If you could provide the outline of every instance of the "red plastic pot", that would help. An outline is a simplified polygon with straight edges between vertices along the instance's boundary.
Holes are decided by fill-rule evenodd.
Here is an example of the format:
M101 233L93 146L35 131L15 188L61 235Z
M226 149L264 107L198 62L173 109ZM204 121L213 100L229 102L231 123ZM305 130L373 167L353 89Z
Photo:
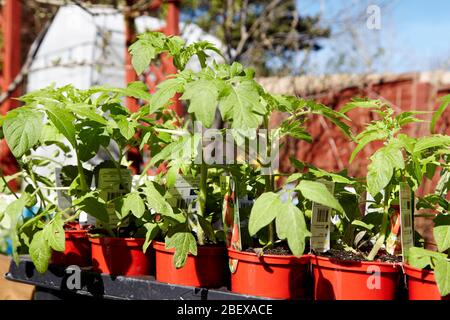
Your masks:
M310 281L309 270L309 255L305 255L299 258L293 256L277 255L264 255L260 258L254 253L237 251L233 249L229 248L228 253L229 258L238 260L235 272L231 274L231 291L242 294L272 298L277 299L309 299L309 288Z
M142 249L145 239L141 238L117 238L104 237L100 238L88 238L92 246L92 263L94 271L106 274L130 276L145 275L149 275L151 271L151 260L149 250L147 253L143 253Z
M60 252L54 251L52 255L52 263L66 266L75 265L82 267L91 266L91 245L89 241L87 231L85 230L79 229L77 230L65 230L65 252Z
M314 296L316 300L395 300L400 277L400 266L395 264L379 262L364 262L344 261L317 256L311 256L311 262L313 267L314 283Z
M420 269L405 264L404 267L405 274L407 275L408 293L410 300L450 300L450 295L443 297L440 295L435 279L433 271Z
M197 250L197 256L188 255L185 265L181 268L177 269L173 263L174 249L166 249L164 242L153 241L152 246L155 251L156 261L156 280L162 282L181 285L209 288L216 288L226 286L228 282L229 274L228 261L225 247L215 246L199 246Z

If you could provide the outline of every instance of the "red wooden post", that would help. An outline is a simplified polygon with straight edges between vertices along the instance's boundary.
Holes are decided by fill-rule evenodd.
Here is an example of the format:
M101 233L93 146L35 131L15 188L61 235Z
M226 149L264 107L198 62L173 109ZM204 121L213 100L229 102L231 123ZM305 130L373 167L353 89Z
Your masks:
M21 69L21 21L22 5L20 0L5 0L2 13L2 24L3 40L4 44L3 49L3 68L2 73L3 77L1 86L4 93L19 73ZM0 140L0 167L4 175L10 175L16 172L18 167L14 157L12 155L4 139ZM18 106L18 102L9 98L0 108L0 112L3 116L10 110ZM17 183L12 180L10 184L12 188L17 190ZM20 93L18 89L11 95L16 98Z

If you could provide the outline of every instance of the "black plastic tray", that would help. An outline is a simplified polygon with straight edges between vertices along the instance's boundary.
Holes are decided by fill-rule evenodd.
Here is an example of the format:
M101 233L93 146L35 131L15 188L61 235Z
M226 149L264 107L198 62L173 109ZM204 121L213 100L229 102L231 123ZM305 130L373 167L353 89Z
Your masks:
M46 273L40 274L35 268L29 257L22 256L19 265L11 262L9 272L4 276L9 280L34 285L36 288L35 299L43 299L47 300L55 299L82 298L132 300L255 300L264 298L236 294L228 291L227 288L213 289L198 288L186 286L182 286L158 282L151 276L128 277L124 276L114 276L92 272L87 268L81 268L81 285L79 290L67 288L67 279L71 276L73 272L67 272L65 267L56 265L50 265Z

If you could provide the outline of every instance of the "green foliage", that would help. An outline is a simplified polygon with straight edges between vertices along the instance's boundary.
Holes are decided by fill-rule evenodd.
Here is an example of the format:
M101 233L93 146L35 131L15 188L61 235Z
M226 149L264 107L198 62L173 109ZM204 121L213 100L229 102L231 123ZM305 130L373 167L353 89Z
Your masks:
M174 260L175 268L181 268L185 264L188 254L197 255L197 244L195 239L191 232L178 232L170 236L166 237L166 249L170 249L175 248Z

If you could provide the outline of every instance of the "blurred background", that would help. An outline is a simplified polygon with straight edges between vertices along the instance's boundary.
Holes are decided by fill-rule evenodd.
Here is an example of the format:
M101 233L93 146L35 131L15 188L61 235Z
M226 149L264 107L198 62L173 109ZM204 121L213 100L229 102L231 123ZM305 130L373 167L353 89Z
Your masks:
M227 62L238 61L255 69L259 81L269 92L289 94L316 100L337 109L354 97L365 97L383 99L394 105L397 111L416 110L434 110L439 106L438 98L450 93L450 18L450 1L446 0L340 0L144 0L100 0L96 1L60 0L2 0L1 5L0 34L1 105L0 110L2 114L19 105L13 98L30 91L53 84L60 86L71 83L81 89L102 83L121 87L138 79L131 66L127 48L135 39L136 34L149 30L160 31L172 35L179 35L189 43L200 40L208 40L222 49ZM350 166L348 160L355 145L351 143L323 119L313 118L309 124L314 140L311 144L290 139L282 150L281 171L293 172L289 164L289 156L331 171L348 170L350 175L364 176L368 155L380 146L373 142ZM169 58L162 58L160 62L152 66L142 77L152 92L159 81L176 71ZM17 166L3 139L0 144L0 167L5 175L13 174ZM375 116L365 110L355 110L350 113L356 133ZM437 133L450 134L450 114L448 109L437 126ZM428 122L405 129L413 136L428 134ZM129 98L126 102L131 111L139 108L139 102ZM131 153L130 157L138 171L143 160ZM278 114L271 120L273 127L283 120L284 114ZM184 106L179 102L173 106L181 115L184 111ZM419 193L431 192L433 185L424 185ZM426 114L423 120L429 120L432 114ZM199 68L193 62L189 68ZM419 222L422 227L427 221Z

